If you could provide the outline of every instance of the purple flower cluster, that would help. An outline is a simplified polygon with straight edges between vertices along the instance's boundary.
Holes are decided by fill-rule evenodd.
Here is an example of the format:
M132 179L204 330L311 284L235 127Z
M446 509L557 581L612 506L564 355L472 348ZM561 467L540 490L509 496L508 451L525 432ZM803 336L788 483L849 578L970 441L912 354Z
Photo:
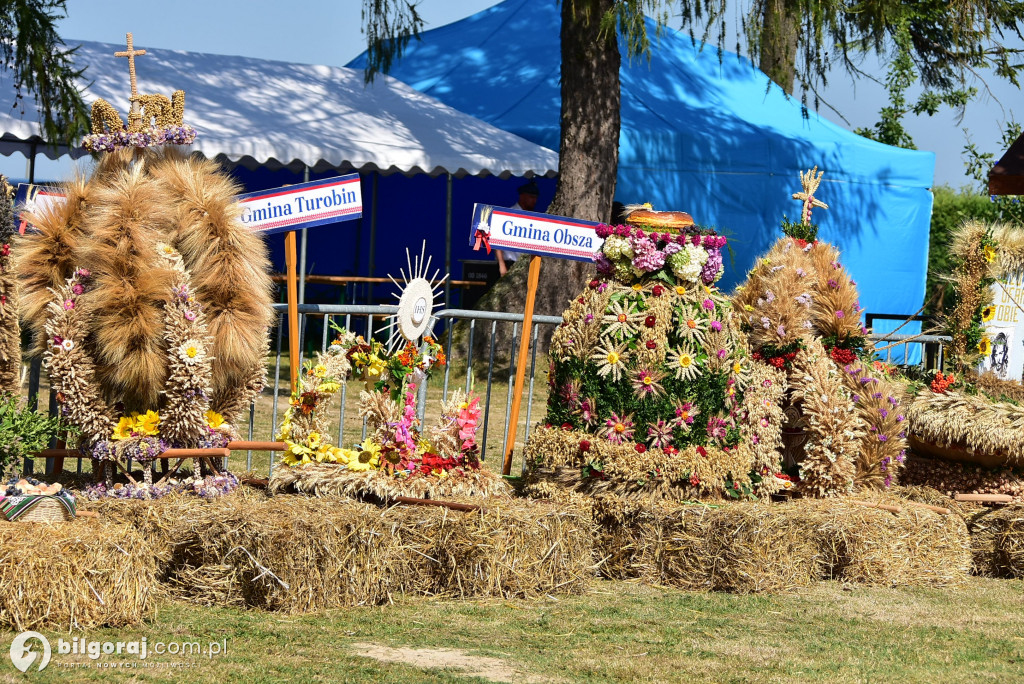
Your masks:
M724 265L721 250L727 244L727 237L711 234L704 234L694 227L681 234L646 232L642 229L625 225L614 226L599 224L595 230L598 237L606 240L606 244L594 257L598 272L603 275L629 278L630 272L635 276L658 271L666 267L666 258L687 248L703 249L708 255L706 260L701 256L700 281L709 286L721 277Z
M191 144L196 136L196 130L188 124L164 129L152 127L136 132L121 131L86 135L82 141L82 145L87 151L95 153L106 151L112 151L119 147L126 147L143 148L167 144L182 145Z
M633 240L633 245L634 257L632 262L635 267L641 271L649 273L654 272L662 268L665 264L666 254L658 249L654 241L649 236Z

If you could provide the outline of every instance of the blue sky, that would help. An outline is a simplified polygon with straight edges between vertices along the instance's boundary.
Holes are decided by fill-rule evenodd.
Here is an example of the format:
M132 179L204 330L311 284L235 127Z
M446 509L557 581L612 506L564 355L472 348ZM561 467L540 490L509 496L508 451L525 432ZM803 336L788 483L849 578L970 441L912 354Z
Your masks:
M360 29L362 0L307 0L287 2L264 0L175 0L171 2L151 0L67 0L68 17L60 23L60 33L70 45L75 39L122 43L126 32L133 31L136 45L245 56L303 63L343 65L366 48ZM955 114L946 110L934 117L912 117L906 124L918 147L937 153L936 183L959 187L969 182L963 172L962 151L966 139L964 127L981 150L1001 154L1000 131L1022 99L1022 92L993 78L986 79L993 91L968 105L963 121L958 122ZM884 87L865 78L853 83L844 73L834 72L823 95L847 120L822 106L823 115L850 129L873 124L886 100ZM497 4L497 0L422 0L418 7L430 30ZM67 176L72 164L45 160L37 164L37 178ZM19 155L0 158L0 171L16 178L25 176L25 159ZM863 65L866 71L884 76L884 71L872 57ZM735 37L730 34L726 48L735 46ZM669 24L677 29L678 21Z

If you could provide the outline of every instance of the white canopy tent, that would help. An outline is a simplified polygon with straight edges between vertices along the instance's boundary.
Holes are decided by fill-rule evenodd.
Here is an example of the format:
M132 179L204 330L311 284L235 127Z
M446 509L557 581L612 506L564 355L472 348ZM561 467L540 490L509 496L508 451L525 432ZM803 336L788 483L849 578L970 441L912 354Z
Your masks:
M197 129L198 137L190 148L231 168L237 164L249 168L287 169L300 173L329 171L448 175L446 271L451 271L451 178L465 176L556 176L558 164L557 153L454 109L388 76L378 76L373 84L365 85L362 69L307 65L232 56L146 48L146 55L135 57L138 93L170 95L179 88L186 92L185 121ZM76 53L76 64L86 67L83 97L88 105L100 97L113 105L127 121L130 90L128 60L113 55L125 46L83 41ZM0 89L0 154L24 153L32 161L37 153L53 159L69 154L74 158L86 155L82 149L50 146L42 139L35 111L30 105L15 112L13 89ZM304 301L306 263L305 230L300 251L300 301ZM371 246L375 241L375 208L371 207ZM369 270L374 268L372 246Z
M558 162L556 153L456 110L386 75L365 86L361 69L307 65L222 55L147 48L144 56L136 57L138 93L160 93L169 97L176 88L186 90L185 121L199 131L192 149L212 158L249 167L352 171L441 175L555 176ZM76 64L88 66L84 88L86 104L103 97L126 117L129 96L128 59L113 56L125 46L85 41L76 52ZM57 150L45 145L31 104L22 116L14 110L14 89L0 89L0 154L35 151L53 159L69 152L66 147ZM82 150L72 150L72 156L82 156Z

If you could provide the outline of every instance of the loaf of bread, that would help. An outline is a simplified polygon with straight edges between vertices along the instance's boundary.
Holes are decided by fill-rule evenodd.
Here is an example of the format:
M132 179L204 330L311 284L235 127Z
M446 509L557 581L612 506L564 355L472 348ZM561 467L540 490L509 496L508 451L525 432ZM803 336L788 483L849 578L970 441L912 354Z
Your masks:
M678 231L694 224L694 220L689 213L678 211L656 211L649 209L637 209L629 214L625 219L628 224L638 227L659 230L665 229L673 231Z

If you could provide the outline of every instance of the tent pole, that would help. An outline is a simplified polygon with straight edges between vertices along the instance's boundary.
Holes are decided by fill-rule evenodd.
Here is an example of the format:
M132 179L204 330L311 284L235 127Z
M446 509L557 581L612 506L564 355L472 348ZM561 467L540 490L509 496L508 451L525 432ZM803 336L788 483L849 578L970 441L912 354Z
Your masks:
M302 304L306 303L304 298L306 281L307 235L307 228L301 229L301 239L299 259L299 271L298 303ZM303 182L307 182L311 179L308 165L304 165Z
M448 172L447 179L446 229L445 264L445 273L448 276L445 281L445 308L450 308L451 304L450 299L451 293L450 278L451 270L452 221L453 208L452 204L453 182L452 175Z
M375 259L376 237L377 215L378 183L379 173L374 170L372 177L371 213L370 220L369 270L368 276L373 277L375 274ZM372 289L372 285L367 283L368 290ZM372 304L369 297L367 297L367 303Z
M32 143L30 151L30 156L28 162L28 181L30 184L34 184L35 164L35 160L37 148L37 143Z

